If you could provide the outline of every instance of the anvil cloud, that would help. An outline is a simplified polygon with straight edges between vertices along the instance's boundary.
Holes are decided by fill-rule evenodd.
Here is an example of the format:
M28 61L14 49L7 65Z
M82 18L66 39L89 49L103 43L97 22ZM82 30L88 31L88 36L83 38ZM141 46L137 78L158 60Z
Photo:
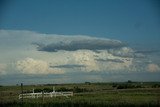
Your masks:
M121 41L104 38L93 37L82 35L67 35L47 34L43 34L31 31L17 30L0 30L0 75L16 74L43 75L50 75L48 74L57 75L62 75L66 74L75 73L74 75L78 75L80 73L113 73L117 74L120 73L147 72L152 72L152 73L160 71L160 63L154 62L153 58L149 58L144 54L140 52L142 51L135 50L130 47L125 43Z
M85 39L85 38L82 40L74 40L67 43L64 41L58 42L60 43L55 43L44 45L40 44L39 46L38 44L38 43L36 44L40 47L38 47L38 50L43 51L51 52L55 52L59 50L74 51L83 49L92 50L99 50L112 49L119 48L125 46L125 44L120 41L116 40L104 39L93 38Z

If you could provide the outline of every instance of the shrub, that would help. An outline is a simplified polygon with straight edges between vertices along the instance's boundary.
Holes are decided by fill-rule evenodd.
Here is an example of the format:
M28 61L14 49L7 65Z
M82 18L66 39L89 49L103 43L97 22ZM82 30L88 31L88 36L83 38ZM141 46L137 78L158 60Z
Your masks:
M73 92L78 93L84 92L88 92L90 91L85 88L74 87Z
M35 89L34 91L35 93L44 91L41 89Z
M152 85L152 88L159 88L160 86L160 84L156 84Z
M43 88L44 92L52 92L54 90L51 88L44 88L44 90Z
M72 91L72 89L68 89L64 87L62 87L56 90L57 91L59 92L64 91Z
M119 84L121 85L117 85L117 89L122 89L135 88L142 88L142 86L140 85L128 84Z

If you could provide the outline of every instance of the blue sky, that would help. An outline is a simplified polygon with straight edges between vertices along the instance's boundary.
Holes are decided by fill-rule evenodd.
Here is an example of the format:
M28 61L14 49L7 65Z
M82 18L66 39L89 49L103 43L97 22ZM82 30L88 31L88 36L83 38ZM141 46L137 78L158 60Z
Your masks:
M142 42L159 43L160 35L160 7L160 3L156 0L44 0L16 0L12 1L8 0L8 2L4 2L1 14L1 20L0 29L14 29L21 30L19 29L35 31L43 33L61 34L76 35L78 34L110 38L117 39L128 42Z
M160 46L160 2L157 0L13 0L15 1L7 0L1 0L0 7L0 84L4 85L9 84L16 84L23 81L25 84L48 83L52 82L57 83L83 82L87 81L96 82L125 81L130 79L134 81L160 81Z

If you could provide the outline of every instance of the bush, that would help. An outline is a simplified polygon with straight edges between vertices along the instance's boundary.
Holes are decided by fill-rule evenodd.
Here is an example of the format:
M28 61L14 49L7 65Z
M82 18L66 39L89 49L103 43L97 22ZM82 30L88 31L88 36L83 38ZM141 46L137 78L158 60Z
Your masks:
M160 84L156 84L152 85L152 88L159 88L160 86Z
M41 89L35 89L34 91L35 93L44 91Z
M74 87L73 92L78 93L85 92L87 92L90 91L84 88Z
M62 87L56 90L57 92L66 91L74 91L72 89L68 89L64 87Z
M115 84L114 82L112 85L113 88L116 88L117 86L116 82Z
M54 90L51 88L44 88L44 90L43 88L44 92L52 92Z
M121 85L117 85L117 89L126 89L131 88L129 89L134 88L142 88L142 86L140 85L128 84L119 84Z
M127 83L132 83L132 81L130 80L128 80Z

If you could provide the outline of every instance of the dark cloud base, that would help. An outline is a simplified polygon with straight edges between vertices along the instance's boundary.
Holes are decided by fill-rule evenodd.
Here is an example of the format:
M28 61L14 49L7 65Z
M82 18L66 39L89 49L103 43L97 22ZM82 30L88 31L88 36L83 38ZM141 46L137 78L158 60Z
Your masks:
M114 62L119 63L123 63L125 62L119 59L96 59L97 61L104 62Z
M56 66L49 66L52 68L73 68L86 67L85 65L80 65L72 64L74 65L68 64L64 65L60 65Z
M100 39L87 39L83 40L75 40L68 43L64 42L66 41L62 42L62 41L58 43L53 43L45 45L43 44L37 43L33 43L39 46L38 47L37 49L40 51L53 52L55 52L60 50L73 51L79 50L81 49L96 50L102 50L109 49L120 48L124 46L126 46L126 44L116 40Z

